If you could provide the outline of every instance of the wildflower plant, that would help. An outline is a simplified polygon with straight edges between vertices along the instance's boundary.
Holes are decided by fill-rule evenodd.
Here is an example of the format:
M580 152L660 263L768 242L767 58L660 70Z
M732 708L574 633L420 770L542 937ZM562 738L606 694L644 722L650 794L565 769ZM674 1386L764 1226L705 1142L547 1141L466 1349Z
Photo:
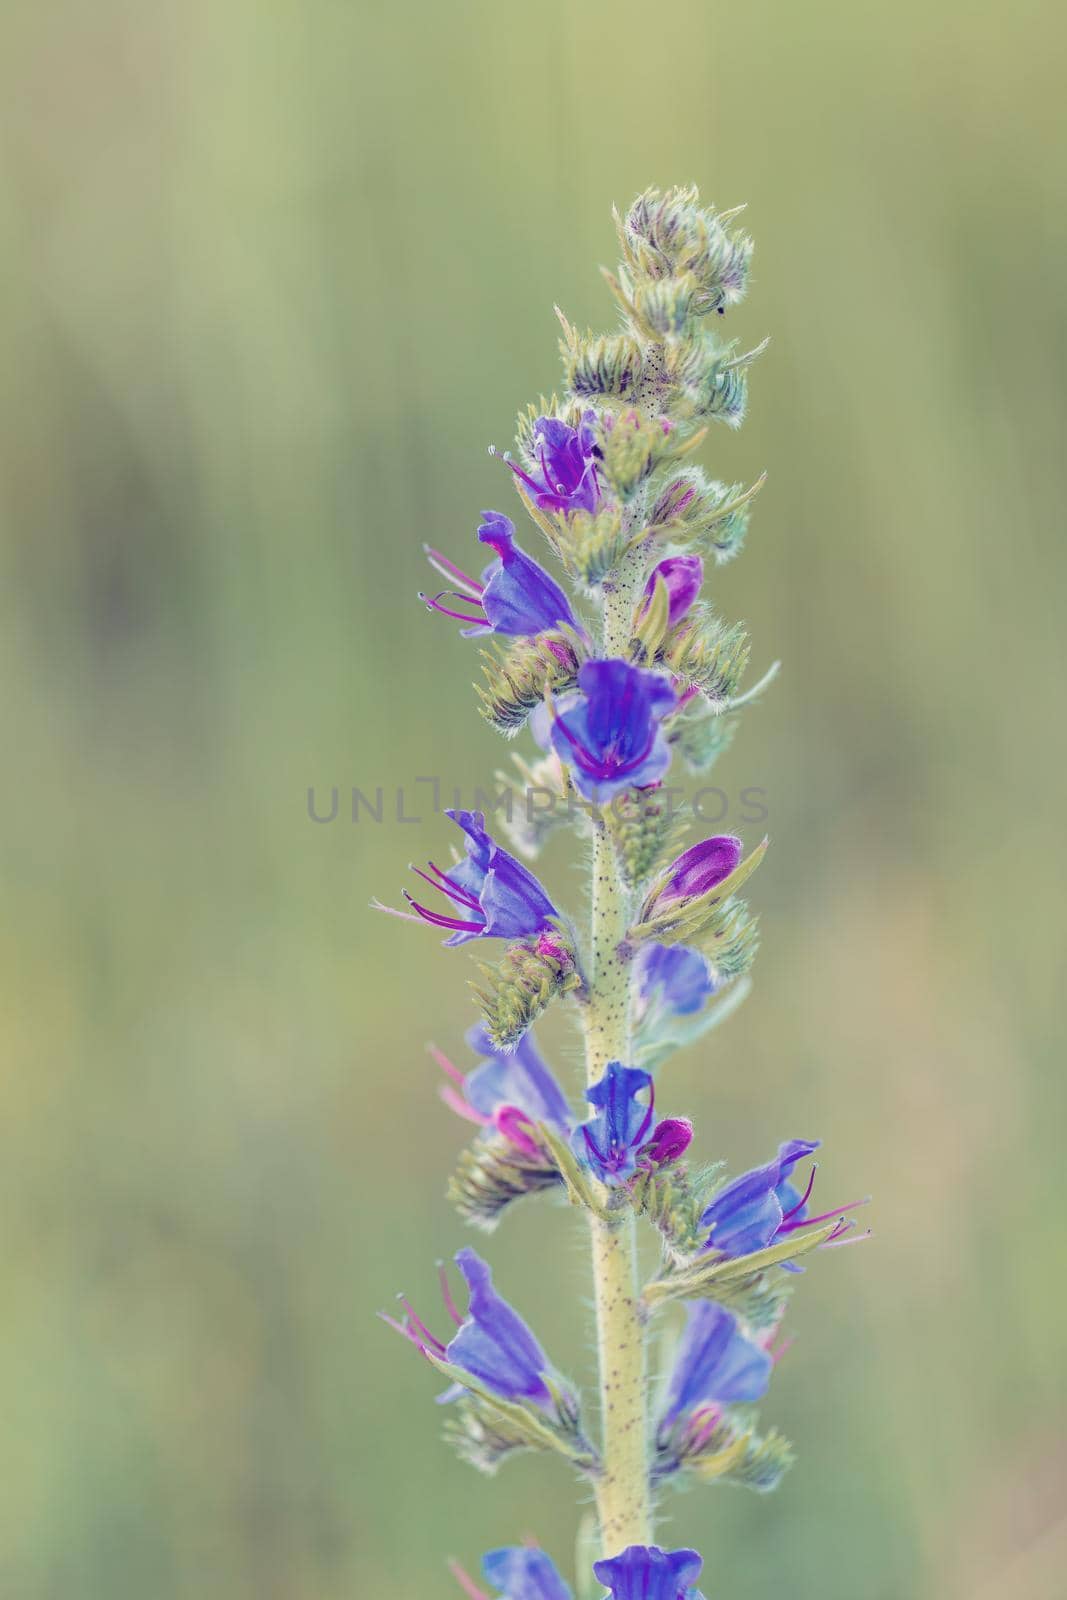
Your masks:
M684 845L684 821L661 796L672 763L705 773L728 745L741 710L770 679L742 692L749 642L700 596L707 571L738 554L758 487L714 481L693 459L713 423L741 424L753 351L721 339L719 319L744 297L753 245L728 214L701 207L696 189L643 193L617 223L622 265L605 277L622 315L612 334L579 333L561 313L564 392L520 414L515 449L501 458L544 565L519 545L513 521L499 510L483 511L476 539L494 558L475 576L435 548L426 553L444 588L421 599L482 642L481 714L509 740L527 729L532 753L517 759L511 790L535 784L558 804L505 825L515 853L496 841L479 811L448 811L462 837L448 864L415 869L424 886L398 914L443 929L446 946L491 941L473 987L480 1011L462 1066L435 1048L444 1102L476 1130L447 1191L463 1221L490 1234L519 1199L554 1196L583 1212L591 1239L599 1393L591 1405L548 1356L522 1314L495 1288L489 1264L468 1245L455 1255L466 1303L441 1269L442 1314L424 1317L405 1301L392 1324L442 1376L446 1434L465 1460L488 1473L522 1449L556 1453L592 1488L597 1518L581 1539L575 1592L537 1546L505 1546L484 1556L478 1581L453 1563L453 1576L469 1600L699 1600L700 1555L655 1544L656 1505L672 1485L721 1482L770 1491L793 1460L789 1443L755 1416L785 1348L779 1329L803 1257L854 1238L853 1205L820 1209L812 1198L818 1140L788 1139L768 1162L728 1181L719 1165L693 1164L693 1123L661 1095L656 1077L676 1047L702 1039L744 999L758 942L755 919L741 893L767 849L724 834ZM570 918L528 866L554 828L571 825L589 842L589 904ZM551 1004L565 1005L585 1039L586 1084L564 1086L539 1052L532 1026ZM672 1361L651 1382L648 1352L657 1321L681 1320ZM655 1235L659 1265L643 1282L636 1241L639 1227Z

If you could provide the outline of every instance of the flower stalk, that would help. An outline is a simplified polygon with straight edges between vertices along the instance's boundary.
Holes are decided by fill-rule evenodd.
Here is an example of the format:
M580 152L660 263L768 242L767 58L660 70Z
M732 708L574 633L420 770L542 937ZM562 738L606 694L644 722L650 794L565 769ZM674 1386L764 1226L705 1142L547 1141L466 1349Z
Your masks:
M627 1546L652 1543L651 1494L647 1464L646 1312L642 1301L637 1259L637 1219L630 1209L606 1219L590 1214L601 1425L601 1469L596 1486L602 1557L612 1557ZM632 1060L632 966L621 954L630 920L630 896L623 882L612 843L602 823L593 836L590 941L592 956L587 1005L583 1008L587 1084L597 1084L610 1061ZM620 653L628 641L628 629L643 572L633 558L614 592L605 596L602 646L605 656Z

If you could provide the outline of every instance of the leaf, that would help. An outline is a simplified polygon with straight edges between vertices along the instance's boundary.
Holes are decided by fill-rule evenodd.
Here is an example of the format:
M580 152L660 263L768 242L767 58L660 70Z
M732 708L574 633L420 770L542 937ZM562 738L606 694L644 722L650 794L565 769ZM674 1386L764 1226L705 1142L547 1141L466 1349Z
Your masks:
M781 1243L735 1258L720 1258L711 1254L649 1283L642 1293L650 1308L677 1298L720 1299L719 1289L727 1291L752 1284L770 1267L795 1260L824 1243L839 1226L839 1218L807 1232L795 1234Z

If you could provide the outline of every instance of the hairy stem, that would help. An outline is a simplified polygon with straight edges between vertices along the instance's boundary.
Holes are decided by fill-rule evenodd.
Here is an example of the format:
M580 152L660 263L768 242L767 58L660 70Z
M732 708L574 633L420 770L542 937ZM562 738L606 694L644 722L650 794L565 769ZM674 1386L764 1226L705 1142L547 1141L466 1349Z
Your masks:
M631 1544L651 1543L652 1523L647 1457L645 1330L636 1260L636 1221L632 1212L620 1213L609 1221L590 1215L595 1296L602 1438L602 1473L596 1486L602 1554L610 1557ZM631 981L629 964L617 955L629 923L629 897L619 877L612 844L602 825L596 826L592 871L591 976L585 1018L587 1081L597 1082L612 1059L631 1064ZM603 654L626 657L633 608L643 573L641 564L632 556L609 591L605 585Z

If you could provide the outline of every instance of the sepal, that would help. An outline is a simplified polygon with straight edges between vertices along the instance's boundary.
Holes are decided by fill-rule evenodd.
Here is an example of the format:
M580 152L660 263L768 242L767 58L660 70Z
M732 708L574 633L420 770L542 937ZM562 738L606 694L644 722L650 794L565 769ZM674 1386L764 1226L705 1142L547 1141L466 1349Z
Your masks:
M630 500L644 480L664 462L678 459L699 446L705 436L704 430L689 435L673 427L661 417L643 418L635 409L616 414L609 411L602 415L598 432L602 474L621 501Z
M481 652L484 683L475 686L480 700L480 711L485 720L507 737L514 737L525 725L529 717L548 693L563 694L576 687L578 670L585 653L583 642L574 630L560 628L532 637L519 637L506 646L498 645Z
M522 1450L543 1450L558 1453L583 1473L593 1474L598 1466L595 1452L581 1430L578 1398L570 1387L554 1376L544 1378L552 1396L552 1411L500 1397L466 1371L426 1351L427 1358L451 1384L461 1386L465 1392L446 1419L445 1436L461 1457L488 1475L495 1472L503 1459Z
M738 484L728 485L708 478L700 467L686 466L673 473L661 489L650 513L648 532L655 537L711 555L720 565L735 556L741 548L750 519L752 502L766 480L765 473L746 489Z
M719 970L723 970L720 959L725 950L744 943L748 937L736 924L736 914L741 906L729 907L728 902L760 864L770 842L765 839L731 872L703 894L667 896L664 892L670 882L670 873L651 887L627 939L632 943L653 939L666 944L700 941ZM720 942L720 949L715 954L709 943L712 939ZM723 976L736 976L737 971L726 971Z
M640 390L644 378L645 360L640 341L630 332L602 335L580 334L556 308L563 331L560 347L565 379L572 394L579 401L632 401Z
M645 338L655 343L669 342L681 336L694 313L694 306L700 291L699 281L693 273L686 272L659 279L631 280L628 273L624 279L605 272L605 276L615 297L629 319Z
M795 1459L795 1453L789 1441L774 1428L764 1435L757 1434L754 1426L745 1426L736 1412L728 1411L716 1414L713 1406L686 1414L658 1440L651 1470L653 1481L663 1481L681 1472L700 1482L725 1482L763 1493L773 1492Z
M478 964L484 982L472 984L490 1041L496 1049L506 1053L515 1047L528 1029L556 998L580 988L581 980L569 938L562 932L541 934L536 940L515 942L509 945L498 965Z
M747 401L747 369L766 349L768 340L742 354L736 354L734 345L723 346L712 334L700 330L667 349L666 376L674 387L670 413L691 421L721 421L733 428L739 427L744 417Z
M627 887L634 888L643 883L665 858L675 855L688 824L686 819L679 817L655 788L629 790L615 797L602 813L605 828L611 837L620 874Z
M670 1266L644 1288L643 1295L646 1304L652 1309L671 1300L693 1298L714 1300L732 1310L753 1328L771 1327L780 1315L787 1292L787 1280L766 1278L770 1269L796 1260L840 1234L841 1218L804 1232L795 1233L781 1243L741 1256L724 1258L708 1251L679 1266Z
M596 588L613 572L634 544L634 536L624 528L621 510L618 506L606 506L593 513L579 510L560 520L557 536L560 558L571 577L591 589Z
M456 1171L449 1180L446 1194L463 1220L487 1233L495 1229L505 1209L513 1202L526 1196L558 1188L562 1180L557 1164L545 1148L535 1128L528 1135L539 1148L536 1157L520 1149L512 1141L498 1135L483 1136L461 1153Z
M697 286L690 305L691 314L701 316L738 303L745 293L753 247L752 238L727 226L745 207L717 213L713 207L701 208L696 186L671 188L665 192L650 188L633 202L624 220L615 214L616 225L628 275L658 282L669 276L693 277Z
M759 921L750 911L746 901L737 900L722 906L713 916L709 924L697 941L714 968L719 983L723 985L748 973L754 962L759 949ZM663 935L663 942L670 943L676 942L671 936Z
M690 614L665 637L655 643L652 660L681 681L684 686L698 688L714 707L722 710L738 691L750 654L750 642L742 624L728 624L711 613L706 606L694 607ZM630 647L633 659L641 661L647 658L647 649L638 633Z
M636 1214L645 1216L660 1233L668 1259L682 1266L701 1248L707 1236L707 1228L702 1222L703 1212L708 1202L709 1190L722 1163L705 1169L695 1177L683 1167L662 1169L647 1169L639 1173L628 1189L629 1200Z

